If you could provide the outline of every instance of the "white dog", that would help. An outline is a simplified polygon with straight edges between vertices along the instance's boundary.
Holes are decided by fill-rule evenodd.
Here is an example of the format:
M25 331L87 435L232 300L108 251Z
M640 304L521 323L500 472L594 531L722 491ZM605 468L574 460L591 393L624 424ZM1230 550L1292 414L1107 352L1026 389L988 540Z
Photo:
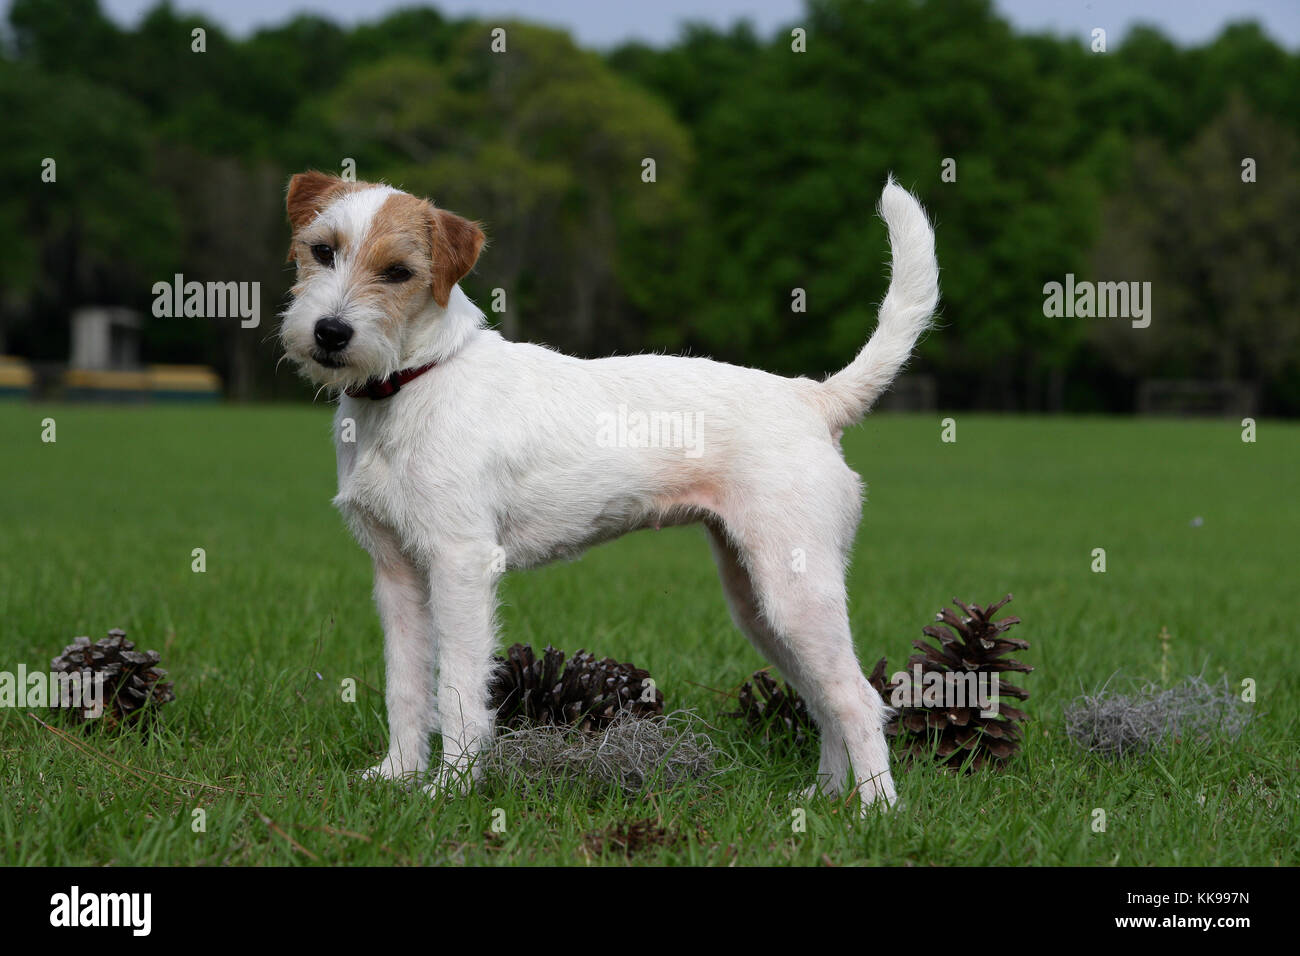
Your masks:
M825 381L792 379L703 359L649 355L580 361L543 347L504 340L456 285L477 260L484 237L477 225L396 189L309 172L292 177L286 198L298 278L280 330L285 351L312 381L342 391L335 423L339 491L334 501L374 563L375 596L384 631L390 740L387 756L367 774L393 779L429 771L430 733L442 731L442 756L429 787L465 786L495 727L487 692L496 645L495 592L500 573L577 555L589 546L638 529L701 521L706 528L735 624L806 700L821 732L819 783L830 794L856 790L863 805L895 799L883 729L887 708L865 679L855 656L846 607L845 570L861 509L862 486L838 447L842 429L859 421L906 361L938 302L938 269L929 222L917 201L890 179L879 202L892 247L892 277L872 338L848 366Z

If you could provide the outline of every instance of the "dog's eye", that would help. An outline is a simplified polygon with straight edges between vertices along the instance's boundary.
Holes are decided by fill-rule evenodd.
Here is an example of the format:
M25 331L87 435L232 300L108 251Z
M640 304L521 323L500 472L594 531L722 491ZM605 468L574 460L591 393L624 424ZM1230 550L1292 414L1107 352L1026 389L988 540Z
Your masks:
M405 267L400 265L394 265L386 269L382 274L385 281L395 283L405 282L412 277L411 271Z
M311 247L311 252L316 261L325 266L332 267L334 259L334 251L329 245L323 244L316 244Z

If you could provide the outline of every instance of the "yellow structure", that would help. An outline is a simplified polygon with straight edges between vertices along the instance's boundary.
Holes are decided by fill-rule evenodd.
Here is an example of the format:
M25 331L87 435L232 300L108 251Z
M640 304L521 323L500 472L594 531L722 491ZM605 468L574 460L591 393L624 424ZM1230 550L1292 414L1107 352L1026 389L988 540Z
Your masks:
M26 361L16 357L0 355L0 397L27 397L31 392L35 379L35 375Z
M64 397L70 400L127 402L139 401L198 402L218 401L221 395L221 380L210 367L181 365L152 365L141 371L70 369L63 376Z

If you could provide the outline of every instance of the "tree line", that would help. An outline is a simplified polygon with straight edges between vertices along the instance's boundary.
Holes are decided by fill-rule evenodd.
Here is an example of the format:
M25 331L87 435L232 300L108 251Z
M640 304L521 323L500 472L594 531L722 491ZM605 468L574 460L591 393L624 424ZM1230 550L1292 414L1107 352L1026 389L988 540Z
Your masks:
M1255 382L1266 413L1300 414L1300 165L1300 58L1248 21L1231 25L1207 45L1186 48L1143 26L1114 41L1018 33L984 0L811 0L790 26L765 36L743 21L725 28L688 24L668 47L629 43L601 53L583 49L565 32L528 23L448 18L432 8L411 8L350 28L307 14L238 40L210 21L159 4L132 28L115 25L93 0L14 0L0 54L0 110L6 126L0 160L0 351L46 361L67 357L70 312L81 305L126 305L144 312L147 360L213 364L238 399L310 395L276 360L273 321L289 285L282 189L290 173L310 167L391 182L484 223L490 245L464 287L505 333L586 355L654 349L708 355L788 374L822 375L843 366L867 338L886 282L887 242L873 207L888 173L919 194L936 221L944 298L938 331L923 342L914 369L934 377L942 407L1130 411L1140 379L1189 378ZM150 318L150 288L178 272L189 281L260 281L266 324ZM1067 279L1151 283L1150 322L1045 314L1045 288Z

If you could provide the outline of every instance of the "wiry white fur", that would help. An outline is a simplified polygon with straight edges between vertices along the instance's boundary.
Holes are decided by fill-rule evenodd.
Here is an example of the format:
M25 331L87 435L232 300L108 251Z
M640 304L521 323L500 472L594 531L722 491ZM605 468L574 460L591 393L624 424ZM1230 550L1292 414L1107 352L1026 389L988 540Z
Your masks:
M433 788L466 783L476 755L494 732L486 696L496 642L495 587L503 569L537 566L633 530L700 520L708 532L731 613L739 628L807 700L822 732L819 784L834 793L856 784L862 804L895 799L882 724L888 711L856 661L846 608L845 570L861 508L861 482L843 459L835 436L889 383L935 303L933 242L921 207L891 180L881 201L893 245L893 279L876 334L850 367L822 384L701 359L647 355L583 361L531 344L509 342L482 326L482 315L457 288L445 310L431 303L386 344L367 342L339 374L304 363L315 380L339 387L437 359L438 365L385 401L341 397L336 419L339 490L334 501L375 563L375 595L385 632L390 743L387 757L368 773L391 778L428 770L430 731L442 730L442 762ZM678 447L619 447L597 441L600 425L622 405L631 410L697 415L702 445L697 458ZM313 321L312 309L329 308L368 332L368 316L348 313L346 290L326 281L327 290L308 289L285 315L286 326ZM355 444L338 440L348 419L355 421Z
M855 359L844 369L828 378L824 384L829 403L828 416L833 428L842 428L860 421L879 395L887 388L907 361L918 338L928 327L939 297L938 266L934 252L934 235L924 211L914 197L895 183L891 176L879 201L879 212L888 227L891 250L891 279L887 294L879 309L877 329Z

